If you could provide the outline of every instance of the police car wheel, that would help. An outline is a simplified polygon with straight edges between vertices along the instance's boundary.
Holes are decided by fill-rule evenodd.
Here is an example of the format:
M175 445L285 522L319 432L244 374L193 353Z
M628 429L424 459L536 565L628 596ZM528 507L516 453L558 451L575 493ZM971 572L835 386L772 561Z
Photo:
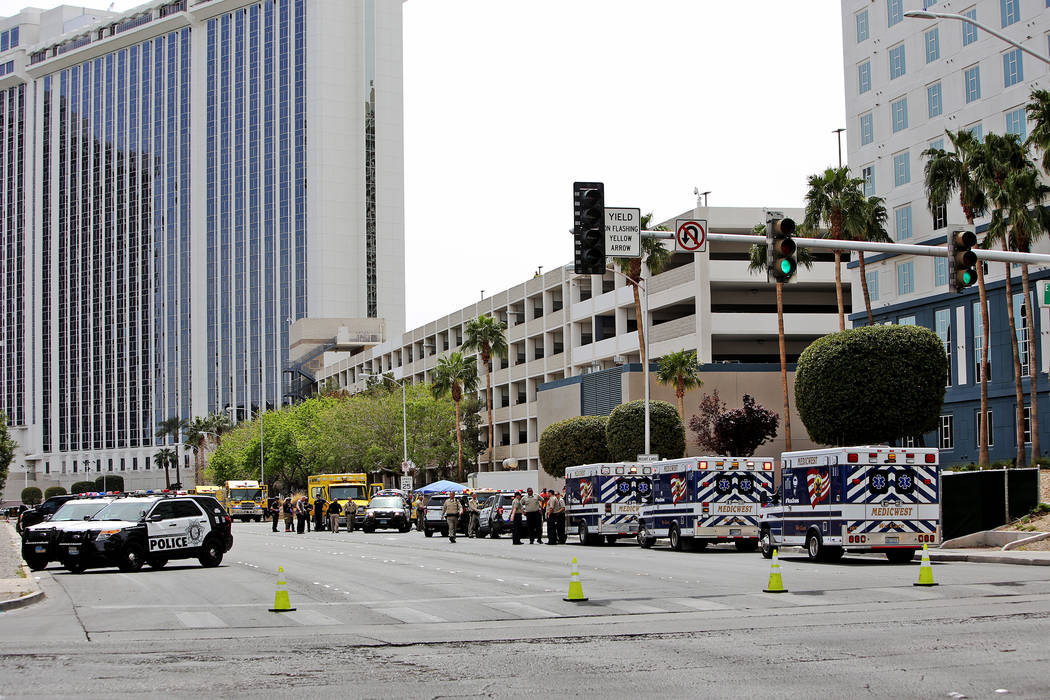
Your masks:
M410 531L411 529L411 524L405 524L398 528L399 533L406 533Z
M198 559L202 567L215 567L222 563L223 555L223 551L219 546L217 541L213 538L205 541Z
M428 528L424 528L424 533L425 537L429 538L433 536L434 532L434 531Z
M760 536L759 542L759 546L762 556L766 559L771 559L772 557L774 548L771 540L771 536L768 530L763 530Z
M147 560L147 562L151 568L156 569L161 569L166 566L169 560L164 557L154 557Z
M86 567L83 562L76 560L70 560L63 562L63 566L72 574L81 574L85 571Z
M34 557L33 556L24 558L29 568L34 571L42 570L46 568L49 562L46 558Z
M135 572L140 570L145 562L145 556L141 547L136 544L130 544L123 553L118 563L118 568L123 572Z

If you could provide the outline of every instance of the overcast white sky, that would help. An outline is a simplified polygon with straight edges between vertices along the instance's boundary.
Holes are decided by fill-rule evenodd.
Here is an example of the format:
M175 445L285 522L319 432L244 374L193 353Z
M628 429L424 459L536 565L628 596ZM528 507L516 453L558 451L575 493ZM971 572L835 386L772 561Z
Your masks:
M834 0L410 0L404 6L407 329L420 326L488 295L529 279L540 265L546 270L572 261L572 181L603 180L608 206L637 206L662 221L694 206L693 189L710 190L710 206L801 206L806 176L838 162L835 128L845 127L840 5ZM63 3L52 0L0 0L0 16L12 15L25 6L49 7ZM116 0L114 10L130 9L142 1ZM83 1L79 4L106 9L109 0Z

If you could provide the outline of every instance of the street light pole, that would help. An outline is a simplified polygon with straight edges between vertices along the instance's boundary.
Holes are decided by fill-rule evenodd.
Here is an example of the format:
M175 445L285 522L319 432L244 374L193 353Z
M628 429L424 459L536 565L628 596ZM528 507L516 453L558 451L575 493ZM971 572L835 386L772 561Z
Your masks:
M842 166L842 161L841 138L841 133L847 129L843 128L838 128L831 132L837 134L838 148L838 165L840 169Z
M1023 46L1019 43L987 26L965 15L954 13L936 12L912 10L903 12L903 17L919 19L949 19L961 21L968 23L1013 46L1045 63L1050 64L1050 58L1045 57Z
M361 373L361 376L366 377L378 378L384 381L393 381L401 387L402 391L402 407L403 429L403 458L402 464L403 468L408 463L407 452L407 416L406 383L405 379L400 381L391 377L367 373Z

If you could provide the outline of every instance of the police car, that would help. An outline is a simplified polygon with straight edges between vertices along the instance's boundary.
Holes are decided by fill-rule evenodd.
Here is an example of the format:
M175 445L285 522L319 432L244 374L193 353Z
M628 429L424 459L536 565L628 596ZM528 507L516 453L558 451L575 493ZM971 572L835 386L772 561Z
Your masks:
M22 557L30 568L35 571L44 569L49 563L60 559L58 542L61 531L70 526L76 526L92 517L115 499L114 495L113 496L77 497L65 500L53 515L49 516L46 522L27 527L22 532Z
M93 516L91 520L73 524L61 531L58 540L58 553L63 566L73 573L81 573L87 568L114 566L125 572L138 571L146 562L154 568L161 568L173 559L197 558L204 567L218 566L233 542L230 516L214 497L201 495L150 495L115 500Z

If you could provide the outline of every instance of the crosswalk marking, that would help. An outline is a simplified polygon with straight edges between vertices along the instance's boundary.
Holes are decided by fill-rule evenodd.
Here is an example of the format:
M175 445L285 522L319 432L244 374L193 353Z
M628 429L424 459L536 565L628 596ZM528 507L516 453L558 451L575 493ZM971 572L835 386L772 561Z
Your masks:
M724 610L731 607L727 605L706 599L684 598L676 598L674 599L668 599L668 602L677 606L682 606L698 610L706 611L715 610Z
M616 610L627 613L663 613L668 611L649 605L642 604L632 601L608 601L607 606Z
M523 618L548 618L559 617L559 614L533 606L516 602L507 602L503 603L494 602L490 603L485 603L488 607L513 614Z
M433 615L408 607L396 607L392 608L374 608L375 611L402 621L408 623L425 623L448 622L443 618Z
M294 612L284 613L280 616L289 619L303 626L327 626L344 624L339 621L314 610L299 610Z
M227 627L228 625L215 615L209 612L175 612L177 618L185 627L192 628L216 628Z

